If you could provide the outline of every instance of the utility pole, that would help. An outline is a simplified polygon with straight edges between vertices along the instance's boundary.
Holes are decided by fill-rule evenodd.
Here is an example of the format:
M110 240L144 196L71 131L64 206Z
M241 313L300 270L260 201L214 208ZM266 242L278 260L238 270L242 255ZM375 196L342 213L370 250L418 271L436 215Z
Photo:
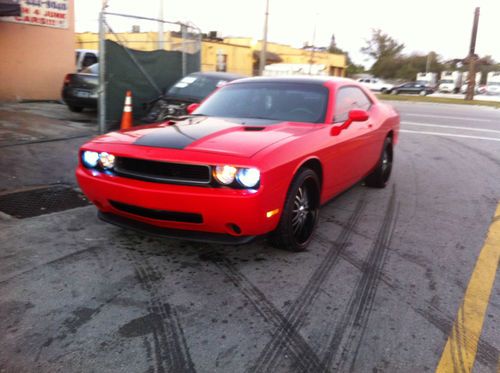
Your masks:
M163 22L164 18L164 8L163 6L164 0L159 0L159 15L158 17L160 21L158 23L158 44L157 48L161 50L164 49L164 30L163 26L164 26Z
M479 18L480 12L480 7L475 8L474 18L469 51L468 57L469 61L469 67L468 78L469 80L465 100L469 100L469 101L474 99L474 95L476 75L476 61L477 57L475 53L475 48L477 36Z
M429 52L427 57L426 66L426 74L429 73L431 62L431 54L434 52Z
M312 68L314 61L315 46L316 30L316 26L318 13L316 13L315 21L314 24L312 42L311 49L309 71L309 75L313 74L312 73Z
M269 5L269 0L266 0L265 20L264 25L264 31L262 43L261 48L259 68L259 75L262 75L266 64L267 41L268 27Z

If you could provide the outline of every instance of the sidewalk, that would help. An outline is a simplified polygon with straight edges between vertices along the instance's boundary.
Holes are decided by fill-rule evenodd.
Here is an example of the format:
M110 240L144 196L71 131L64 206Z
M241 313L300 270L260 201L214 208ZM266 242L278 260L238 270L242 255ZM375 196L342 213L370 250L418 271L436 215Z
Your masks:
M97 134L96 112L71 113L64 104L53 103L37 103L0 103L0 193L4 194L20 190L58 184L75 186L74 172L77 162L78 147Z

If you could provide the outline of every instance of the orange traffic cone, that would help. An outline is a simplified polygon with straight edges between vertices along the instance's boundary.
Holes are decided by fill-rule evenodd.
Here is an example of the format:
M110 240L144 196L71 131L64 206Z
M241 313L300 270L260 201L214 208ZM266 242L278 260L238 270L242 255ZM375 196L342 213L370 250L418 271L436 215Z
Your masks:
M121 129L128 129L132 127L133 126L132 115L132 94L130 90L127 90L125 100L121 123Z

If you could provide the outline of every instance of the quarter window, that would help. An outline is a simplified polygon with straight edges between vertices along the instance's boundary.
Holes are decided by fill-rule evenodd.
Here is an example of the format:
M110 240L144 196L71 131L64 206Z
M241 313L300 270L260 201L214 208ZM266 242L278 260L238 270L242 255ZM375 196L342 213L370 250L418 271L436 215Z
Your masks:
M360 88L352 86L343 87L338 90L336 96L335 105L335 109L334 122L343 122L347 120L349 111L354 109L358 109L369 110L372 104L370 100L366 95Z

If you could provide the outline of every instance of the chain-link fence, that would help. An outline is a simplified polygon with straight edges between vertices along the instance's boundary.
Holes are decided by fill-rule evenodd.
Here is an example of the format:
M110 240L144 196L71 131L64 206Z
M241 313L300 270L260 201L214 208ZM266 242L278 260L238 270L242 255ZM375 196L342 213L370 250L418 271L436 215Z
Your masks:
M90 40L85 44L97 43L99 51L99 126L101 133L116 126L122 114L124 98L127 90L131 90L133 95L133 108L134 118L140 118L145 114L144 109L146 104L159 97L168 88L185 75L200 70L201 62L201 32L196 26L189 24L108 12L101 12L99 21L100 30L97 40ZM123 29L131 30L124 33Z

